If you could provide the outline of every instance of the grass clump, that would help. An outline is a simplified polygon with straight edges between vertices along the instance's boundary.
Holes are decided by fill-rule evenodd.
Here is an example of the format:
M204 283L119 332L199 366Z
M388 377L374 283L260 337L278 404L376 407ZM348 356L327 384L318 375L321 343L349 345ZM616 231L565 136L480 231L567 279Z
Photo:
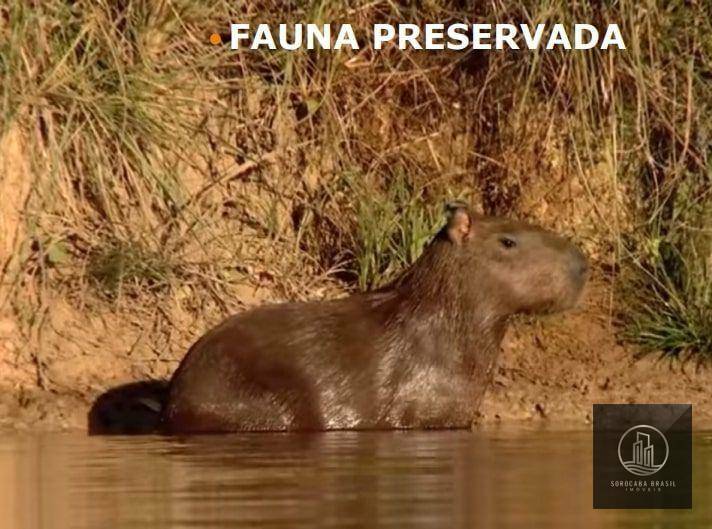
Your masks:
M712 84L709 77L712 72L711 6L707 4L694 5L674 2L664 9L657 6L644 14L650 26L648 34L638 30L625 72L635 90L635 101L620 95L621 115L620 137L628 144L637 145L636 157L621 166L623 176L635 183L636 201L639 223L624 237L621 259L629 285L624 285L624 319L627 337L640 344L648 351L658 351L675 356L695 354L699 358L712 358L712 199L712 174L709 157L712 150Z
M667 214L656 217L657 223L651 228L652 234L649 247L639 256L630 285L629 299L632 311L629 318L628 337L643 346L646 351L662 351L665 355L688 357L695 352L700 359L712 359L712 202L708 185L696 197L681 193Z
M154 292L159 289L168 287L174 275L173 266L165 256L148 250L140 244L117 243L116 245L97 252L90 260L88 266L88 273L102 293L112 300L116 300L124 293L130 293L135 297L137 293L143 291Z
M364 184L356 184L356 239L353 252L352 272L356 277L359 290L370 290L383 286L394 278L396 274L415 262L422 252L426 244L430 240L442 223L443 213L443 201L427 196L424 189L416 187L403 175L398 175L388 187L381 191L365 188Z
M635 301L631 304L634 310L628 332L629 338L642 345L646 351L662 351L665 355L678 356L688 356L693 352L708 360L712 355L712 293L709 276L699 272L694 263L689 263L672 246L662 251L668 256L659 258L657 267L647 272L651 275L632 283L643 289L644 295L639 292L631 295Z

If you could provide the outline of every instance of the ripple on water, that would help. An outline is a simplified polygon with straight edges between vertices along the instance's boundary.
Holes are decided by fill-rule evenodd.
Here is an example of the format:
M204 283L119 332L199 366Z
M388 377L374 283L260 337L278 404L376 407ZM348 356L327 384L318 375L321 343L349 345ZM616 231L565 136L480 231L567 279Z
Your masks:
M568 432L527 429L500 429L474 432L335 432L327 434L260 434L184 437L89 437L79 434L46 434L0 437L0 476L5 494L0 496L0 520L14 520L14 527L309 527L600 527L604 526L629 527L671 526L704 527L712 515L712 508L701 497L712 488L712 433L695 435L695 508L691 511L594 511L591 507L591 431Z

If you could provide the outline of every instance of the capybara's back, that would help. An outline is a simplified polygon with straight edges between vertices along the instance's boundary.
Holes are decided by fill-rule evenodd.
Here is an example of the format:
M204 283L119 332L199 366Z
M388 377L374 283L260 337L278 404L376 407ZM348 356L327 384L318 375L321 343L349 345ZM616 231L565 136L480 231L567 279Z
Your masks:
M588 266L582 253L565 239L537 227L515 221L471 215L463 204L450 208L448 222L410 268L390 286L379 291L330 301L268 305L231 317L201 338L189 351L171 381L162 423L167 432L198 432L469 427L488 382L509 317L514 314L555 312L574 306L586 280Z

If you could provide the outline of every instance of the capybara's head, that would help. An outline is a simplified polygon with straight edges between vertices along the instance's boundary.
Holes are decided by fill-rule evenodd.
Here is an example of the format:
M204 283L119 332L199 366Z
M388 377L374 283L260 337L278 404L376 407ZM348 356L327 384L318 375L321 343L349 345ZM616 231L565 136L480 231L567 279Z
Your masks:
M588 277L588 263L582 252L565 238L531 224L495 217L489 217L473 214L466 205L458 202L448 206L448 222L440 234L441 241L450 246L447 253L464 275L460 284L464 295L471 296L475 303L486 303L488 310L501 314L530 313L549 313L565 310L575 305Z

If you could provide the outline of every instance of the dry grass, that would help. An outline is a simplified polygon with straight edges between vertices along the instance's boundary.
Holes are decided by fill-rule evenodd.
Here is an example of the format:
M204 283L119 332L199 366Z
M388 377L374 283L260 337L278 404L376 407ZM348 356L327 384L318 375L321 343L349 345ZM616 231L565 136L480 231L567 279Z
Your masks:
M710 10L705 3L573 3L562 0L504 2L279 2L115 1L15 0L0 8L0 108L3 133L21 130L32 174L17 248L3 263L3 285L14 311L31 314L42 307L46 292L61 293L85 311L104 304L128 312L170 301L189 311L231 312L240 302L244 284L269 290L275 298L300 299L381 285L414 259L438 224L445 199L467 198L489 212L528 216L557 228L564 226L582 242L611 282L617 307L632 338L657 351L712 353L710 206L709 140L712 61ZM423 53L388 48L380 52L235 52L208 44L208 35L232 21L350 21L363 35L372 22L471 20L475 17L498 22L588 21L621 23L629 48L626 52Z

